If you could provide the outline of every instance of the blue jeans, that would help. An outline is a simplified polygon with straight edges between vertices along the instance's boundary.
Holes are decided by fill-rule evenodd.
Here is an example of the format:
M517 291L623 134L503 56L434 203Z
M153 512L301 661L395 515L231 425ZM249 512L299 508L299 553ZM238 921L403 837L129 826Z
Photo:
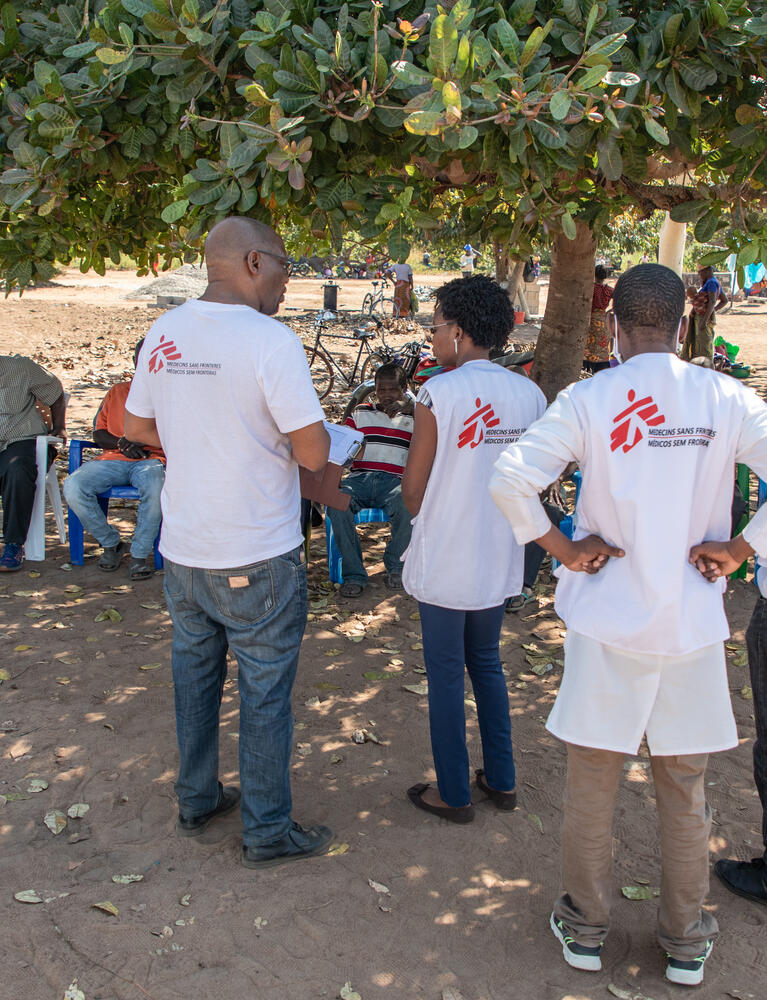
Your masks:
M292 805L289 772L293 730L291 698L307 610L306 577L302 548L245 567L212 570L186 567L165 560L164 590L173 625L172 661L180 767L175 788L181 814L195 817L215 809L219 796L219 711L227 672L226 657L230 647L237 658L240 702L239 731L239 765L242 796L243 841L246 846L264 846L279 840L290 829Z
M402 574L401 556L410 542L411 532L411 517L402 500L400 477L389 473L376 471L362 471L349 474L343 481L340 487L341 491L351 495L351 503L346 512L327 507L337 547L342 558L342 572L344 582L367 583L367 573L364 567L361 548L353 517L359 511L366 508L382 508L386 514L391 524L391 536L384 553L384 563L387 574Z
M468 670L477 706L486 783L497 791L510 791L515 789L515 771L511 739L511 726L507 688L499 656L499 641L505 605L478 611L463 611L444 608L419 602L425 662L428 681L429 715L432 749L440 796L447 805L454 807L467 806L471 801L468 754L466 744L464 692L464 667Z
M152 553L155 539L160 527L162 516L160 498L165 476L165 465L157 459L131 461L94 459L83 465L66 478L63 485L64 497L85 528L104 547L114 547L120 542L120 535L116 528L110 525L96 495L116 486L131 486L139 491L139 503L135 530L131 546L131 555L141 561Z

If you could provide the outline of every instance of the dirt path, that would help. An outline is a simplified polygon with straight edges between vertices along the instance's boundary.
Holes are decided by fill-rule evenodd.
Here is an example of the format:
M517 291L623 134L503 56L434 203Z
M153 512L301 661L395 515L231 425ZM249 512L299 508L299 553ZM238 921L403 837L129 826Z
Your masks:
M347 982L367 1000L599 1000L611 985L658 1000L682 995L663 980L663 959L653 940L656 903L616 899L613 930L605 948L603 973L591 976L569 970L546 924L558 883L560 804L565 763L562 748L542 727L561 675L561 625L553 611L550 579L540 585L539 601L520 617L507 615L502 648L511 698L521 808L512 814L498 813L478 796L477 820L461 829L414 811L403 794L414 781L432 778L425 696L405 689L424 682L415 602L382 587L384 527L366 528L373 581L361 601L345 601L328 589L322 530L313 538L310 569L311 609L295 694L294 815L301 823L326 822L336 830L334 855L258 874L239 866L239 814L231 815L196 841L174 836L176 755L169 656L170 628L159 577L138 585L98 572L90 546L85 568L70 569L67 550L49 537L49 558L0 583L0 668L8 673L0 688L1 793L7 799L0 807L3 1000L59 1000L75 978L87 1000L287 1000L338 997ZM123 297L143 281L117 271L100 280L66 273L57 286L6 300L0 318L1 350L27 352L58 372L71 395L71 435L84 435L105 388L129 369L131 349L157 312ZM713 757L707 781L714 822L711 844L715 857L760 852L760 810L751 775L753 720L742 643L755 595L752 583L735 582L725 598L732 629L730 681L741 740L738 750ZM713 881L709 904L723 928L697 998L767 996L764 946L767 911L734 897ZM615 887L660 882L657 826L646 758L628 760L615 825ZM722 318L721 329L760 370L751 382L767 392L767 307L739 307ZM234 667L223 694L221 780L236 781L237 687ZM286 305L300 311L319 306L319 281L291 284ZM55 837L43 823L44 815L80 803L90 808ZM521 643L535 643L554 667L540 676L532 672ZM472 764L482 765L469 688L467 710ZM35 906L15 901L13 893L33 888L59 897ZM366 282L346 282L341 304L361 299ZM382 742L353 743L350 734L363 727ZM133 512L127 508L113 511L128 533ZM113 882L119 875L142 875L133 885ZM107 900L118 910L116 916L93 906ZM36 778L48 787L32 792Z

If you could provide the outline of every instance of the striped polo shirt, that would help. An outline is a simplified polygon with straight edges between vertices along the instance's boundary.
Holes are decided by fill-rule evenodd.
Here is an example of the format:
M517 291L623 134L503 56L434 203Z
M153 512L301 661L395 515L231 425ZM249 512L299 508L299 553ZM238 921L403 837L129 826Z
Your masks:
M388 473L402 477L413 432L414 420L412 415L397 414L391 419L383 411L370 404L362 404L356 408L346 422L350 426L364 433L364 456L352 465L352 471L376 471Z

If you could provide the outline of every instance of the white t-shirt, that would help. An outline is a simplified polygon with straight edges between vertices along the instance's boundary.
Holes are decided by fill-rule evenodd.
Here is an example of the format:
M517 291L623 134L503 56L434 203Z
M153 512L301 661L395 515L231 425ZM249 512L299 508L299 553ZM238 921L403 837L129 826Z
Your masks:
M412 279L413 275L412 269L410 265L406 263L399 263L392 265L391 270L393 272L396 281L404 281L408 282Z
M430 407L437 423L437 449L421 507L413 523L411 542L404 555L403 584L408 593L422 602L456 610L479 610L497 606L522 590L524 551L515 540L510 525L493 503L487 488L495 461L509 443L516 440L545 410L545 398L535 383L488 360L466 362L458 368L430 379L418 395L418 402Z
M691 547L705 540L729 539L735 462L748 464L761 478L767 477L767 406L758 396L731 377L683 362L670 353L644 353L563 390L541 420L501 455L490 485L493 496L514 527L520 545L544 534L550 525L537 497L572 461L579 464L583 477L577 512L576 539L594 533L626 551L623 558L610 560L596 576L560 568L555 607L570 629L602 643L633 652L679 657L725 639L729 633L722 600L725 582L710 583L688 562ZM744 537L759 554L767 555L767 507L760 509L744 531Z
M474 271L475 256L470 252L465 252L460 259L460 267L462 271Z
M301 340L283 324L246 306L191 300L159 318L146 336L125 408L138 417L155 419L168 463L162 497L163 518L160 548L165 558L185 566L220 569L241 567L285 553L300 545L298 469L286 434L323 419L323 412L314 389Z

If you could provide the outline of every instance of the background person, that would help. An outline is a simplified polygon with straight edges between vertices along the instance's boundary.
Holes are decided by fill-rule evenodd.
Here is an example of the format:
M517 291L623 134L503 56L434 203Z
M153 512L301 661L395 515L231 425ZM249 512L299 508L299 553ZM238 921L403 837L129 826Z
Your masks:
M613 297L613 289L606 284L607 272L606 267L600 264L595 267L595 281L593 290L590 323L584 354L583 368L592 374L610 366L610 359L609 348L610 339L607 332L607 321L606 310Z
M20 570L24 561L23 547L29 531L37 483L36 437L50 432L37 407L38 403L50 407L54 436L66 439L66 402L61 382L28 357L2 355L0 359L0 493L3 509L3 551L0 557L0 572L11 572ZM54 448L49 447L49 465L56 453Z
M413 291L413 272L411 266L406 262L392 264L390 269L394 283L394 291L393 295L394 301L393 311L395 316L405 317L411 313L411 302Z
M161 550L165 560L165 594L174 629L172 659L180 763L176 791L179 803L178 834L198 836L212 819L236 807L241 795L236 787L223 788L218 779L219 713L230 647L237 658L240 701L239 766L242 789L243 865L258 868L321 853L328 847L333 833L324 825L304 829L292 820L289 770L293 728L291 698L307 611L306 578L299 518L299 464L316 471L326 465L330 442L300 339L272 317L282 302L291 268L282 240L272 229L250 218L230 218L214 226L204 246L209 280L204 294L163 315L148 332L127 402L125 436L163 449L169 460L163 492Z
M413 403L404 396L407 382L403 369L394 363L388 363L377 369L375 377L377 404L366 403L356 407L346 423L364 434L364 452L354 461L350 474L345 477L339 489L352 497L349 508L343 511L328 507L327 512L342 561L343 582L338 593L345 597L358 597L368 582L359 539L353 516L360 510L371 507L382 508L390 521L391 536L384 553L385 583L388 590L402 590L401 558L410 540L411 530L410 517L402 499L401 481L407 460L413 429Z
M154 572L153 549L162 518L160 498L165 476L165 457L161 449L149 448L124 436L125 404L132 383L128 381L113 385L103 399L95 418L93 440L103 450L101 455L83 465L66 478L63 485L65 499L85 528L104 548L97 565L104 571L118 570L126 547L115 527L110 525L97 499L97 495L115 486L132 486L140 492L135 530L130 549L133 560L129 572L132 580L151 578ZM144 338L135 347L133 358L134 369Z
M479 256L479 252L474 249L470 244L466 244L461 255L459 263L463 278L472 277L475 267L475 259Z
M737 736L730 700L723 643L729 632L721 595L725 586L721 572L710 569L718 550L703 540L730 538L733 464L743 462L763 476L767 470L767 407L754 393L719 373L681 362L674 353L685 302L683 282L670 269L654 264L635 267L619 278L614 295L616 356L625 363L564 389L541 420L501 456L490 488L511 523L520 544L536 540L562 563L555 608L567 625L564 677L546 727L567 745L568 764L562 836L562 891L549 921L570 966L589 971L601 969L601 950L609 928L613 812L626 754L637 754L642 736L647 737L661 832L662 872L657 938L667 955L666 978L678 984L700 983L718 922L703 906L708 891L711 812L705 800L704 777L708 754L736 746ZM576 541L571 541L549 522L537 496L571 461L579 465L583 478L577 509ZM762 508L745 531L748 541L767 554L767 509ZM733 569L752 551L741 537L717 544L720 551L740 555Z
M692 307L686 335L681 352L682 359L688 361L698 357L713 359L716 319L716 313L723 308L729 301L711 267L698 267L700 287L692 296Z
M489 361L490 350L503 348L514 325L513 309L507 293L488 277L454 279L436 291L432 350L439 364L455 364L457 369L431 378L418 394L413 439L402 486L406 506L415 517L411 542L406 552L403 576L404 588L418 600L429 692L429 723L438 788L420 782L407 791L414 806L459 823L473 820L465 730L464 677L468 669L476 700L485 767L476 773L476 784L499 809L513 809L517 803L507 688L499 657L499 640L507 596L521 592L524 550L515 542L511 528L492 502L487 487L494 463L506 444L543 413L546 399L533 382Z

